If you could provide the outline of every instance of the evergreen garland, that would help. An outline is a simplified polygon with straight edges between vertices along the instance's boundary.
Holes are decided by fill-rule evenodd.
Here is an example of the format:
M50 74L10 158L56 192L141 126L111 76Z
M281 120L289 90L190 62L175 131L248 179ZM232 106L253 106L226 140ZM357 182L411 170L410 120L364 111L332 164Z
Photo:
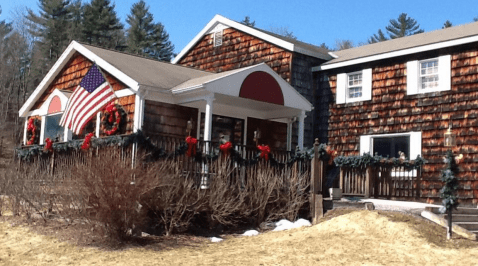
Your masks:
M457 195L456 197L456 192L458 188L458 180L455 175L458 174L459 170L453 154L451 150L448 150L445 159L446 169L442 171L441 175L441 179L444 183L444 187L440 191L440 195L442 199L443 207L440 208L440 212L444 213L449 210L458 206Z
M403 167L407 170L411 170L416 169L420 167L426 163L426 162L422 157L418 155L414 161L407 160L403 160L398 158L390 158L377 155L373 156L369 153L365 153L361 156L339 156L334 159L335 165L339 167L358 168L364 168L368 166L384 166Z
M117 135L100 138L91 138L91 148L99 148L109 146L113 146L126 147L135 144L147 151L144 161L153 161L165 158L175 158L173 157L184 155L188 149L188 145L184 142L174 151L169 153L153 144L150 138L144 136L141 130L136 133L121 136ZM302 151L296 151L292 157L286 162L282 163L278 161L269 153L269 161L270 165L280 167L290 166L297 161L304 161L312 159L314 155L314 149L310 148ZM19 159L29 161L35 156L47 154L49 152L44 150L44 145L32 145L34 146L16 148L16 153ZM71 141L59 143L53 143L52 148L53 152L66 152L71 150L80 151L84 140L71 140ZM260 160L260 151L252 159L244 159L237 150L231 148L230 155L232 161L245 166L257 164ZM193 158L198 162L208 162L217 160L219 157L219 149L211 148L209 153L204 153L198 150ZM330 157L326 150L327 146L321 143L318 148L319 160L328 161Z

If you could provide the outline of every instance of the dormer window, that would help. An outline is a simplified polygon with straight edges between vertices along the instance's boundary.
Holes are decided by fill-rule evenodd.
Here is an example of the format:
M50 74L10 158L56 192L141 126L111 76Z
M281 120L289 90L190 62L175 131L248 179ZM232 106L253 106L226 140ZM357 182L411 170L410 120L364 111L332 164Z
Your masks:
M222 28L221 30L218 30L213 33L214 38L213 43L214 43L214 47L217 47L222 45L223 32Z

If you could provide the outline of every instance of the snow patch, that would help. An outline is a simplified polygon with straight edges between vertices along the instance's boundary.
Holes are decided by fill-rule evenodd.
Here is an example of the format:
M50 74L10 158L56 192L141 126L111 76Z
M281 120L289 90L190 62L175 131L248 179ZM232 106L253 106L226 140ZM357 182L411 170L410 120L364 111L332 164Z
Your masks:
M243 236L255 236L259 235L259 232L256 230L250 230L246 231L244 234L243 232Z
M275 231L282 231L305 226L311 226L311 224L308 220L302 219L300 219L293 223L285 219L283 219L276 223L276 228L272 230Z
M220 242L224 240L222 238L212 237L210 238L211 242Z

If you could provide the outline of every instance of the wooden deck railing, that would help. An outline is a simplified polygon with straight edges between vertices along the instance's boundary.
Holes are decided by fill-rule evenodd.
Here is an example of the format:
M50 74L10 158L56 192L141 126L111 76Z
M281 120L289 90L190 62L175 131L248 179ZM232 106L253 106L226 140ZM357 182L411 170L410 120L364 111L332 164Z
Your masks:
M389 166L380 166L372 167L371 166L364 168L351 168L341 167L340 172L340 185L343 195L382 198L393 198L402 199L419 198L420 196L421 169L408 170L401 166L397 167Z

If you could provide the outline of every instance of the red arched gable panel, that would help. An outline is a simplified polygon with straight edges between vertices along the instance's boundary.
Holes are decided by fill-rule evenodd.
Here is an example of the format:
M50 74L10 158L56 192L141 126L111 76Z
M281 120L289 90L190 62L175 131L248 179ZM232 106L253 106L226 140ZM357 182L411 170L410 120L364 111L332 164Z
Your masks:
M277 104L284 105L284 98L280 86L273 76L265 72L261 71L257 71L248 75L244 80L241 86L239 97L251 99L259 101Z
M61 112L61 101L59 97L58 96L54 96L50 103L50 104L48 108L48 114L52 114L54 113Z

